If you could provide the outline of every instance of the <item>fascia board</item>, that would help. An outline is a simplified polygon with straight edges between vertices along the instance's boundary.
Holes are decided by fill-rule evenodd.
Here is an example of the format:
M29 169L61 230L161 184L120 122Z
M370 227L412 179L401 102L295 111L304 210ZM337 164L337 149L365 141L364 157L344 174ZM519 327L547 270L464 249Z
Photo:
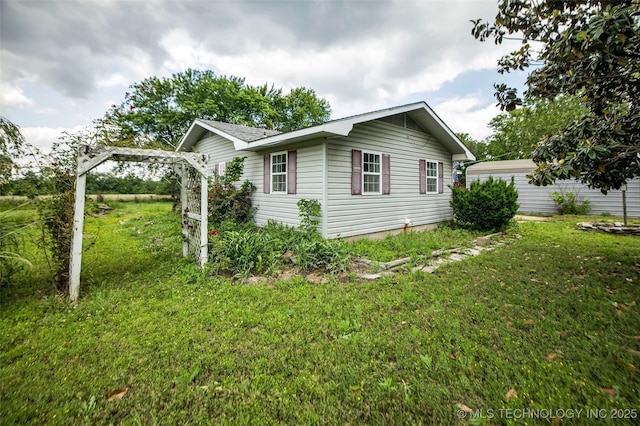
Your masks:
M242 140L205 123L196 118L175 151L190 149L195 143L199 137L196 132L197 132L196 127L209 131L222 137L232 142L236 151L246 149L249 145L248 143Z

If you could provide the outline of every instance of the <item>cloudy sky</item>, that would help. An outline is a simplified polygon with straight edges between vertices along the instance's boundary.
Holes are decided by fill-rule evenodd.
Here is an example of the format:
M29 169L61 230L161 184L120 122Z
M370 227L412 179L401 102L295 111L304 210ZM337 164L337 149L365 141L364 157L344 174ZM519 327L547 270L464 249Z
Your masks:
M517 41L500 46L476 41L471 35L471 19L493 19L497 12L497 0L305 0L254 0L250 1L214 0L0 0L0 114L20 126L27 140L41 147L51 146L63 130L78 130L105 114L110 105L122 100L129 85L151 76L164 77L188 68L210 69L219 75L243 77L252 85L268 83L284 89L301 86L312 88L332 105L332 119L417 101L425 100L455 132L465 132L480 140L491 134L486 124L500 111L495 107L492 84L498 81L521 86L526 75L501 76L495 72L497 57L518 47Z

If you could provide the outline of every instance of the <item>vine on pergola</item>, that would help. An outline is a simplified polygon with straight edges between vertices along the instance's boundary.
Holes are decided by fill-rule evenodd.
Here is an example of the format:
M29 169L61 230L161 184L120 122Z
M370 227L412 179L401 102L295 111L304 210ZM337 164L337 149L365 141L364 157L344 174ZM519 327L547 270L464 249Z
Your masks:
M74 214L71 249L69 283L69 293L71 301L76 301L79 295L84 217L84 209L86 186L86 174L93 169L108 160L168 165L180 174L182 183L181 187L183 250L183 256L191 256L202 266L207 260L207 205L208 201L207 192L207 170L208 156L196 153L100 146L96 147L81 145L78 150L77 175Z

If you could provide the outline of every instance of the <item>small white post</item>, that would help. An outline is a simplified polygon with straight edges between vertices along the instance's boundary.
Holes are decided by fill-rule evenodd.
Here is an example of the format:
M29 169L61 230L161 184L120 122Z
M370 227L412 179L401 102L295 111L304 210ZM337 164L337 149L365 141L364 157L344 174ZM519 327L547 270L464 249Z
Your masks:
M79 293L82 255L83 233L85 197L86 183L86 172L77 176L76 185L74 216L72 233L69 280L69 295L72 302L78 301Z
M189 254L189 238L188 227L184 224L186 220L185 211L188 207L187 198L187 190L186 186L187 182L187 168L184 164L180 167L181 185L181 207L182 223L183 245L183 257L187 257Z
M201 174L201 190L200 199L201 197L200 216L201 220L200 227L201 234L200 243L200 266L203 268L208 259L208 185L208 181L207 176Z

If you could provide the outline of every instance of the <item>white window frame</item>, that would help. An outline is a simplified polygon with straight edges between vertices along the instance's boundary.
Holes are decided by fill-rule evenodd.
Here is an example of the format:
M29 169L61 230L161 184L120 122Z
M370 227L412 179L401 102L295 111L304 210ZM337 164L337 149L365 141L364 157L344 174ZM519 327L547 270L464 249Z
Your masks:
M362 168L362 191L361 191L363 195L378 195L382 194L382 152L362 151L362 152L361 170ZM376 155L378 158L379 172L365 172L365 155ZM369 191L365 191L365 175L378 177L378 192Z
M287 194L287 189L288 181L287 183L288 175L288 151L283 151L270 154L270 185L271 193L276 194ZM274 172L274 156L284 156L284 172ZM274 176L284 176L284 190L275 190L274 185Z
M221 162L216 164L216 173L217 173L219 177L221 177L225 174L226 170L226 162Z
M430 160L425 158L425 188L426 194L439 194L439 180L438 165L438 161ZM429 164L433 164L435 167L435 176L429 176ZM435 189L432 191L429 190L429 184L430 178L433 182L435 179Z

